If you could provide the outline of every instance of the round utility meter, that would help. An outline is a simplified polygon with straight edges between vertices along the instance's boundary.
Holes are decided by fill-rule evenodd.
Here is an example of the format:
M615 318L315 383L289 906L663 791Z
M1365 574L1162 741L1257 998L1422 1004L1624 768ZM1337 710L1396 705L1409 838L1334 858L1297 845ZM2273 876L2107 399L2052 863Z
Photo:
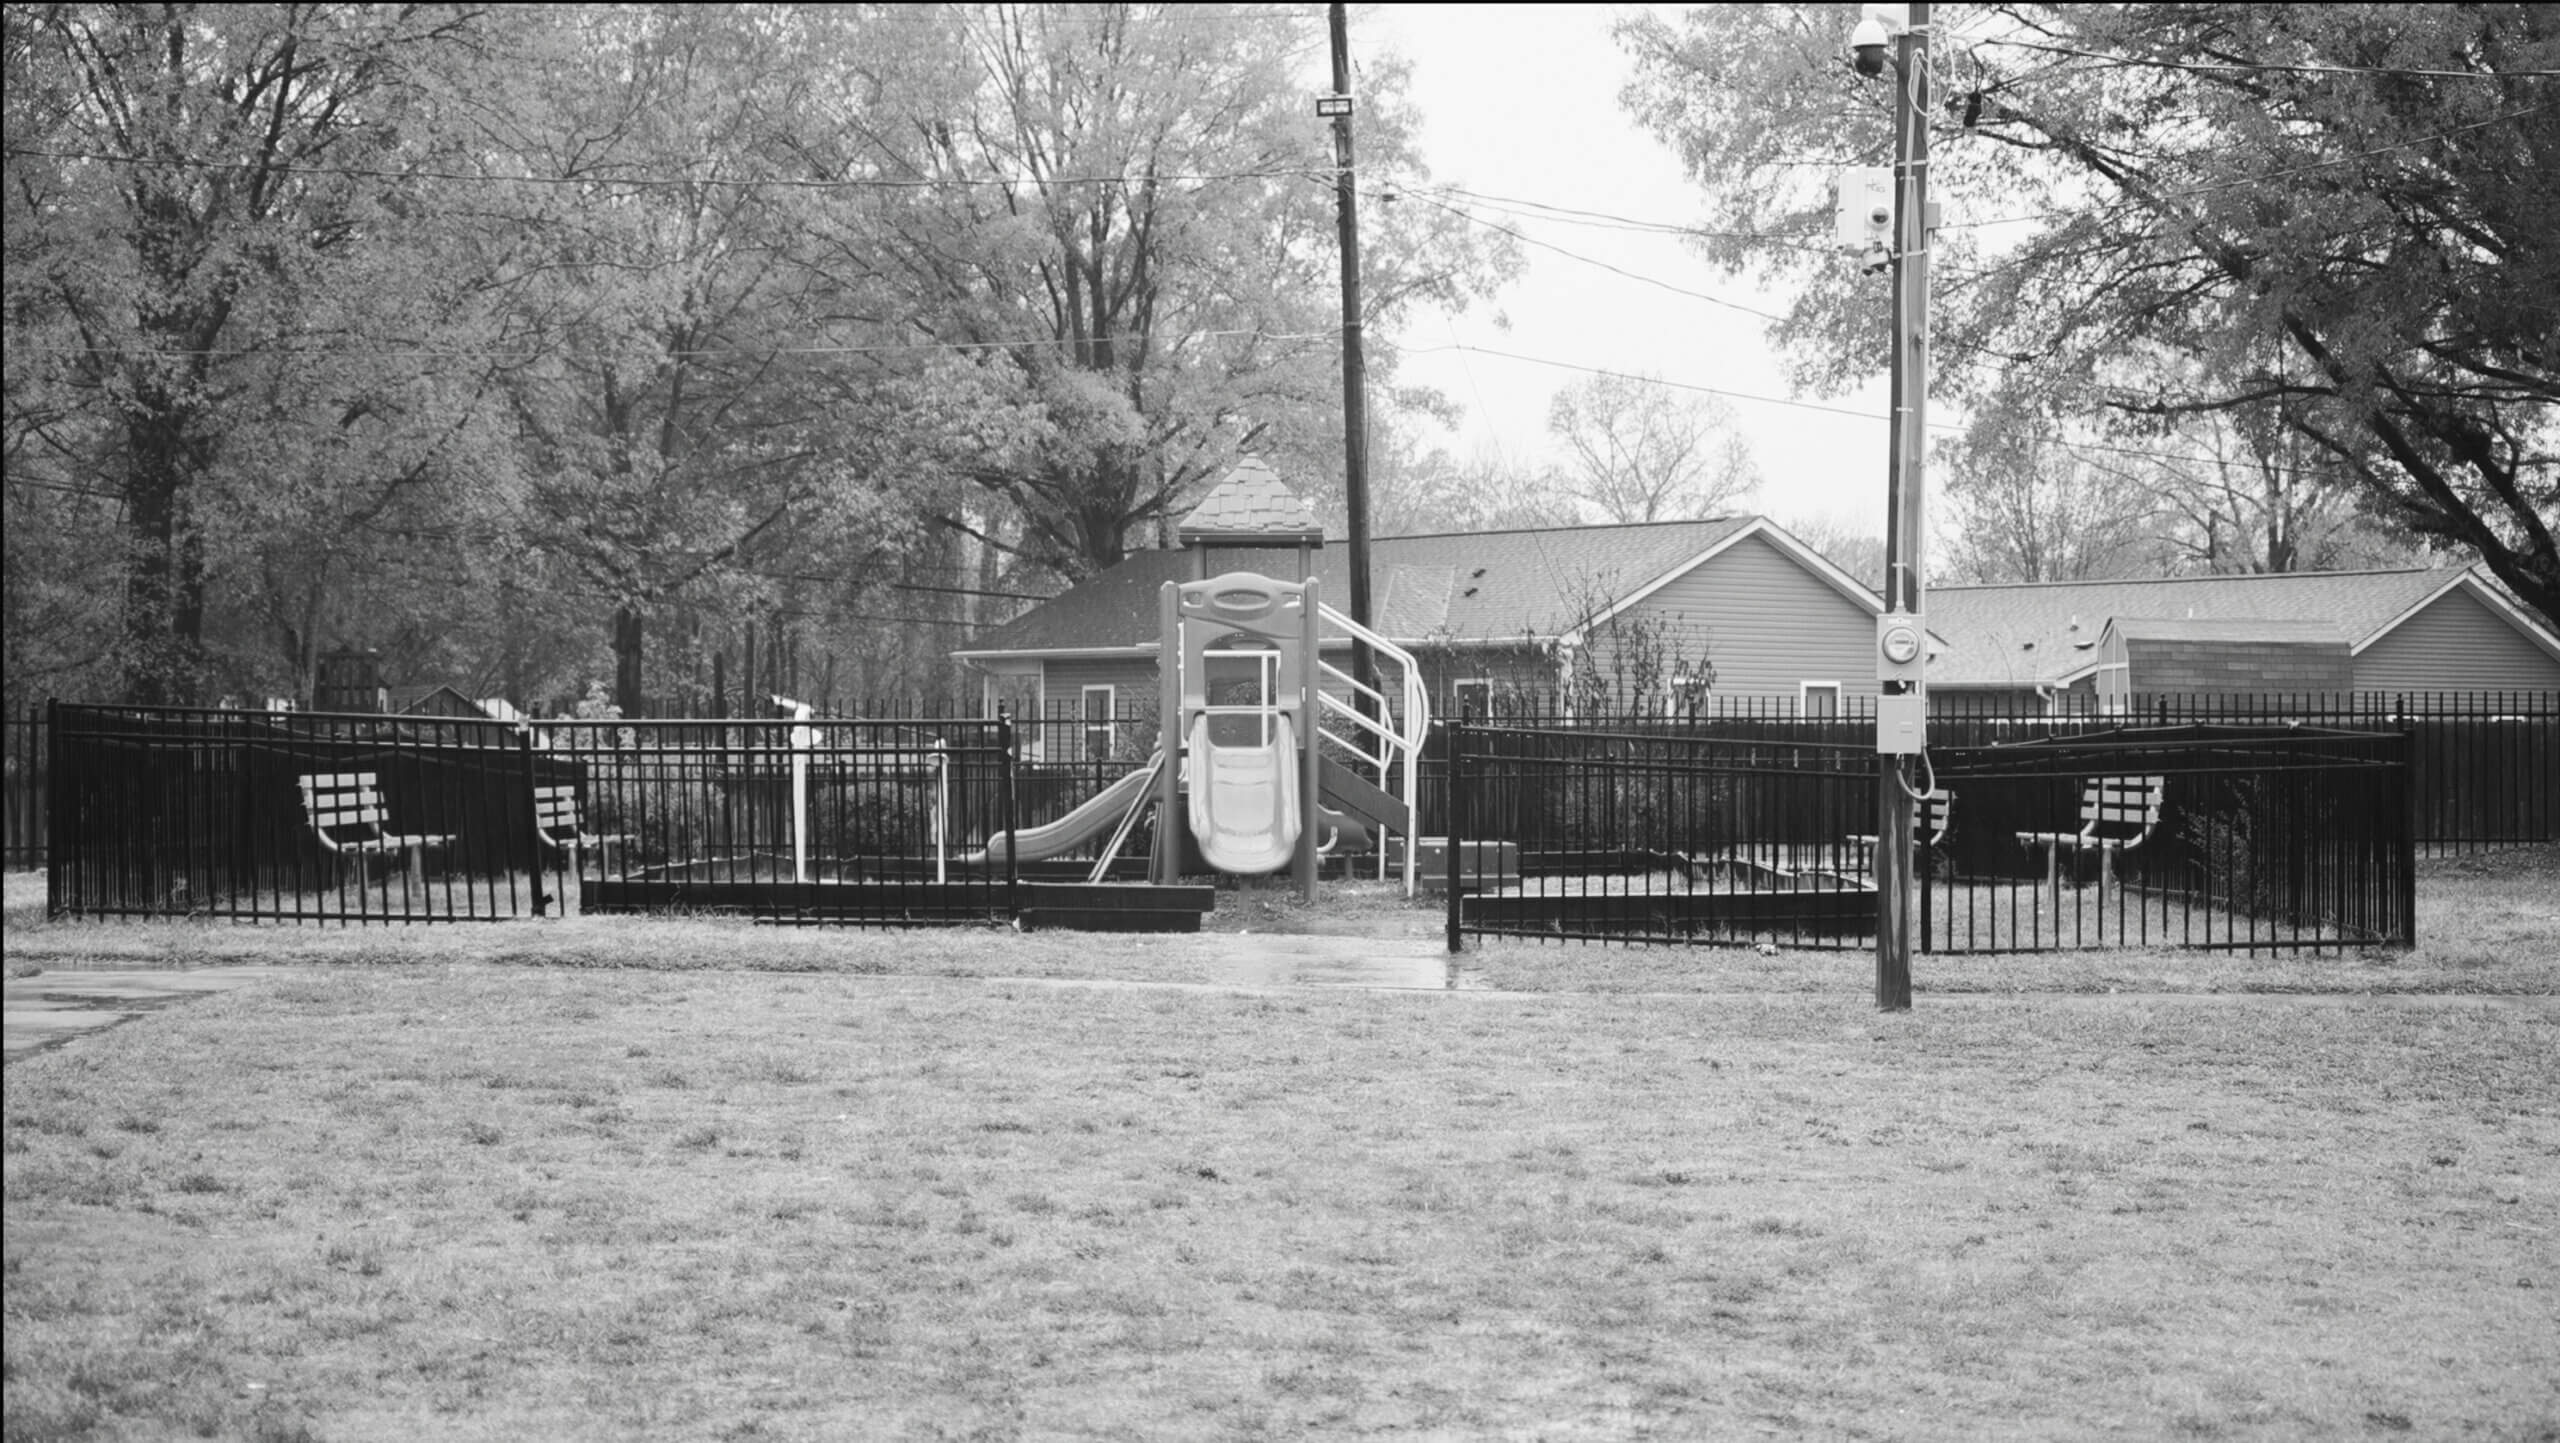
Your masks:
M1922 645L1920 636L1916 628L1906 625L1895 625L1886 630L1881 639L1881 647L1885 657L1896 665L1908 665L1920 655Z

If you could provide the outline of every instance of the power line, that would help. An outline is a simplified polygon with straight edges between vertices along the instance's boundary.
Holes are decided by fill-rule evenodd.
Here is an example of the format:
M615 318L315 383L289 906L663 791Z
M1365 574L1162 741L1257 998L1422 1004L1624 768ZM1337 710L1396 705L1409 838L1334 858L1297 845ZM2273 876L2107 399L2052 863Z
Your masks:
M1484 218L1466 210L1415 192L1399 192L1408 198L1448 212L1469 222L1506 235L1523 242L1641 283L1732 310L1774 323L1783 323L1783 317L1707 293L1691 289L1581 254L1528 235L1518 230Z
M2031 50L2102 62L2116 66L2162 69L2205 74L2230 73L2285 73L2324 76L2368 75L2392 77L2499 80L2560 78L2560 70L2546 69L2507 71L2446 70L2425 68L2255 63L2227 63L2193 62L2105 53L2049 43L1986 36L1968 42L1975 45L1993 45Z
M1315 163L1231 171L1060 176L860 178L605 175L502 175L470 172L179 157L140 157L100 151L10 147L9 157L214 171L269 171L297 175L325 175L359 179L430 180L461 183L556 185L599 188L686 188L711 186L811 190L914 190L992 186L1029 188L1089 184L1144 184L1262 179L1293 179L1320 173ZM1325 164L1320 172L1329 183L1333 169Z
M1795 245L1803 238L1757 232L1722 231L1678 223L1646 220L1607 212L1557 205L1524 198L1493 195L1454 185L1440 184L1420 188L1438 194L1465 197L1497 208L1535 213L1538 218L1643 233L1656 233L1696 239L1727 239ZM1821 251L1830 247L1804 242L1799 248ZM1412 189L1387 194L1415 195Z
M1455 352L1479 354L1526 363L1721 397L1880 422L1890 419L1882 412L1735 391L1706 385L1632 373L1462 343L1428 346L1408 346L1385 342L1404 355ZM2155 451L2103 443L2054 438L2056 444L2069 448L2149 459L2209 465L2218 464L2218 458L2204 455ZM1944 434L1964 434L1968 426L1946 422L1930 422L1927 429Z
M1300 332L1280 332L1245 327L1173 333L1135 333L1090 337L1044 337L968 342L914 342L761 348L651 350L647 358L690 360L797 355L813 356L991 350L1127 342L1174 344L1192 340L1244 337L1274 341L1327 340L1339 335L1338 326ZM385 359L479 359L514 363L549 359L599 361L630 359L635 353L543 350L517 351L471 348L365 350L360 348L249 345L200 349L12 342L13 349L45 354L138 356L177 359L253 356L302 356Z

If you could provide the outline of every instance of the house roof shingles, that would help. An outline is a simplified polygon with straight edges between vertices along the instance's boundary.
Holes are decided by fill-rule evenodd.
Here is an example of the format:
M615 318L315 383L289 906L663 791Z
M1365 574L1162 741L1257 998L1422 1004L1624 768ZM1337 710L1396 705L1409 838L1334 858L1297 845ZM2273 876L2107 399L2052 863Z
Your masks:
M1930 660L1930 684L1945 687L2021 687L2053 684L2096 664L2096 643L2112 617L2154 626L2191 619L2227 624L2217 634L2228 638L2231 622L2316 623L2335 629L2327 634L2359 645L2455 578L2457 572L2440 568L2385 571L2232 575L2185 578L1933 587L1926 598L1930 630L1950 640L1950 648Z
M1382 538L1371 543L1376 630L1397 642L1449 639L1488 641L1561 636L1595 609L1663 576L1752 524L1750 515L1689 521ZM1199 554L1191 549L1133 552L1125 561L975 640L964 656L1151 646L1158 642L1157 596L1164 581L1195 579ZM1219 546L1211 559L1218 571L1254 571L1285 578L1298 574L1295 549ZM1347 543L1333 540L1311 555L1323 599L1337 610L1348 612Z

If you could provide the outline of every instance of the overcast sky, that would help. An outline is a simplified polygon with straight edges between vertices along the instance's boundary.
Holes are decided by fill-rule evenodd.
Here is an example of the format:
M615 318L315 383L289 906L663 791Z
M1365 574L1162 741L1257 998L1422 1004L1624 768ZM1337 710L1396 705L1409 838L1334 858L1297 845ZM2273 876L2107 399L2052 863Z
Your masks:
M1826 514L1877 535L1883 531L1886 462L1885 379L1847 397L1794 397L1761 335L1764 322L1742 311L1683 295L1642 277L1763 311L1780 312L1787 301L1716 276L1675 236L1579 220L1500 200L1467 200L1474 214L1618 271L1529 244L1525 275L1493 304L1452 319L1424 318L1392 338L1406 347L1399 378L1434 386L1462 404L1468 415L1451 448L1462 456L1482 444L1531 463L1555 454L1544 427L1549 398L1588 367L1638 373L1726 392L1768 481L1754 505L1783 523ZM1638 126L1616 101L1631 67L1608 33L1624 5L1386 5L1354 15L1349 38L1354 60L1393 49L1412 59L1423 155L1435 182L1492 197L1652 222L1694 223L1703 207L1672 154ZM1744 397L1792 398L1858 410L1869 420ZM1494 350L1559 365L1497 357Z

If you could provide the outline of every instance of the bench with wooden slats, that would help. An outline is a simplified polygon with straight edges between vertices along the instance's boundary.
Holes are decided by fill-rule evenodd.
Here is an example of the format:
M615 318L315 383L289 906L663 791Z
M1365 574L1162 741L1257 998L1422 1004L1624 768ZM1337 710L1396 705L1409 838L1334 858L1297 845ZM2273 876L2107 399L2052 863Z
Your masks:
M368 772L303 775L299 780L305 812L318 842L331 852L354 857L405 853L412 879L422 878L422 853L425 848L446 846L454 839L448 835L410 834L391 832L377 774Z
M2100 855L2102 890L2113 883L2113 858L2142 846L2160 824L2166 778L2158 776L2113 776L2090 779L2084 787L2080 809L2080 829L2076 832L2017 832L2017 840L2030 850L2042 846L2047 852L2047 884L2059 890L2059 856L2066 850L2076 853L2095 851Z
M630 839L627 834L598 834L584 831L582 814L576 788L569 785L535 786L534 793L537 838L545 845L567 855L573 872L578 870L578 854L583 849L598 849L601 858L605 847L627 844Z
M1915 800L1913 829L1915 847L1924 852L1942 847L1951 819L1953 797L1948 789L1938 788ZM1847 839L1855 859L1853 865L1857 871L1872 876L1877 836L1869 834L1853 834Z

